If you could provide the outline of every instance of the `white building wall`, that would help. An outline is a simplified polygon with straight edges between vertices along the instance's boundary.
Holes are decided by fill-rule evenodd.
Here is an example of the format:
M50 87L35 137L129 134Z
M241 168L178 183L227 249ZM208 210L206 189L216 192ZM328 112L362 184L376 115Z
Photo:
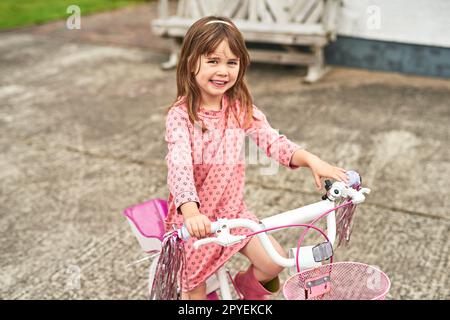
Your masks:
M343 0L343 5L339 22L338 35L378 40L445 47L450 47L450 0Z

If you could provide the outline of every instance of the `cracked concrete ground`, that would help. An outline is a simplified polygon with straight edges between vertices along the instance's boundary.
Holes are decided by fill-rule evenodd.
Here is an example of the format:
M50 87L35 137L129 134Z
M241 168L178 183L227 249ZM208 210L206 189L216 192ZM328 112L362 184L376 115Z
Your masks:
M157 197L167 197L164 131L164 111L175 97L175 71L163 71L158 67L167 57L161 50L166 44L160 38L137 46L122 33L107 44L102 41L102 30L94 24L114 19L114 28L139 28L125 24L131 14L136 21L144 21L156 12L153 4L86 17L87 34L74 35L60 30L64 24L59 22L39 27L0 33L0 231L0 299L146 299L146 263L130 266L126 265L144 256L120 212L127 206ZM302 84L299 75L303 69L253 64L248 75L248 80L257 105L266 113L272 126L331 163L359 171L366 186L372 189L367 201L358 209L350 247L337 249L336 260L352 260L378 266L389 275L393 284L388 299L449 299L449 216L450 206L447 180L450 176L449 130L450 114L450 81L340 68L334 68L324 80L314 85ZM261 166L249 165L247 169L245 196L248 207L262 217L319 201L321 193L316 191L310 173L305 169L292 172L282 167L276 175L261 175ZM295 246L298 230L273 234L286 248ZM248 263L237 255L229 265L236 269L245 267ZM147 30L148 25L139 24L140 30Z

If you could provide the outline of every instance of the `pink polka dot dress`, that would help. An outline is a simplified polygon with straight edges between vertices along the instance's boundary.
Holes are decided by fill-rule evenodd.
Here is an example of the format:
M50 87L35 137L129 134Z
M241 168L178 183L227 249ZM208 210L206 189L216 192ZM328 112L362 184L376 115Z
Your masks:
M244 112L241 112L239 102L228 106L228 98L225 94L222 99L222 107L220 111L213 111L202 108L198 111L198 116L208 130L202 134L201 126L190 123L186 105L173 106L167 114L165 139L168 145L168 152L166 158L168 169L168 187L170 192L168 200L168 216L166 222L166 231L173 230L172 226L179 227L183 224L183 217L178 207L187 202L197 202L200 212L205 215L212 221L222 218L246 218L259 222L256 216L247 210L244 200L245 164L245 136L249 136L265 153L287 168L293 169L298 168L289 164L293 153L300 147L270 127L265 115L253 105L253 122L249 128L243 129L235 118L240 119L240 124L244 123ZM213 243L194 249L193 244L196 238L191 238L185 243L186 257L186 264L182 287L183 292L190 291L201 284L237 252L247 244L250 238L226 248ZM232 229L232 234L242 234L249 233L248 228Z

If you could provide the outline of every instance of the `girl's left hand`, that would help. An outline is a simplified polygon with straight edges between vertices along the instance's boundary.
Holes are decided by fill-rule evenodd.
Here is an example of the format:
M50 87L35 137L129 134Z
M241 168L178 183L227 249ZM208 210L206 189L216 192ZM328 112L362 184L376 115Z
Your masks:
M308 161L308 165L310 168L315 181L315 183L319 191L322 187L322 183L321 178L329 178L344 182L344 183L348 183L349 179L346 174L346 170L342 168L333 166L317 157L318 156L313 155Z

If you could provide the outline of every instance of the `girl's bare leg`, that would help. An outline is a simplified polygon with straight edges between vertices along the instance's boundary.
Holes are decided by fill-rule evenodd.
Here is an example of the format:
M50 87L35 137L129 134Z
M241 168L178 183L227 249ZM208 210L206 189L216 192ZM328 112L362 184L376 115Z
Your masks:
M182 292L182 300L206 300L206 285L207 284L203 283L192 290L188 292Z
M271 280L277 276L284 269L277 264L270 258L260 242L259 238L253 237L249 242L240 252L248 258L252 264L254 269L254 274L257 280L263 283L263 284ZM277 251L283 257L287 258L287 255L285 251L273 237L269 235L269 238Z

